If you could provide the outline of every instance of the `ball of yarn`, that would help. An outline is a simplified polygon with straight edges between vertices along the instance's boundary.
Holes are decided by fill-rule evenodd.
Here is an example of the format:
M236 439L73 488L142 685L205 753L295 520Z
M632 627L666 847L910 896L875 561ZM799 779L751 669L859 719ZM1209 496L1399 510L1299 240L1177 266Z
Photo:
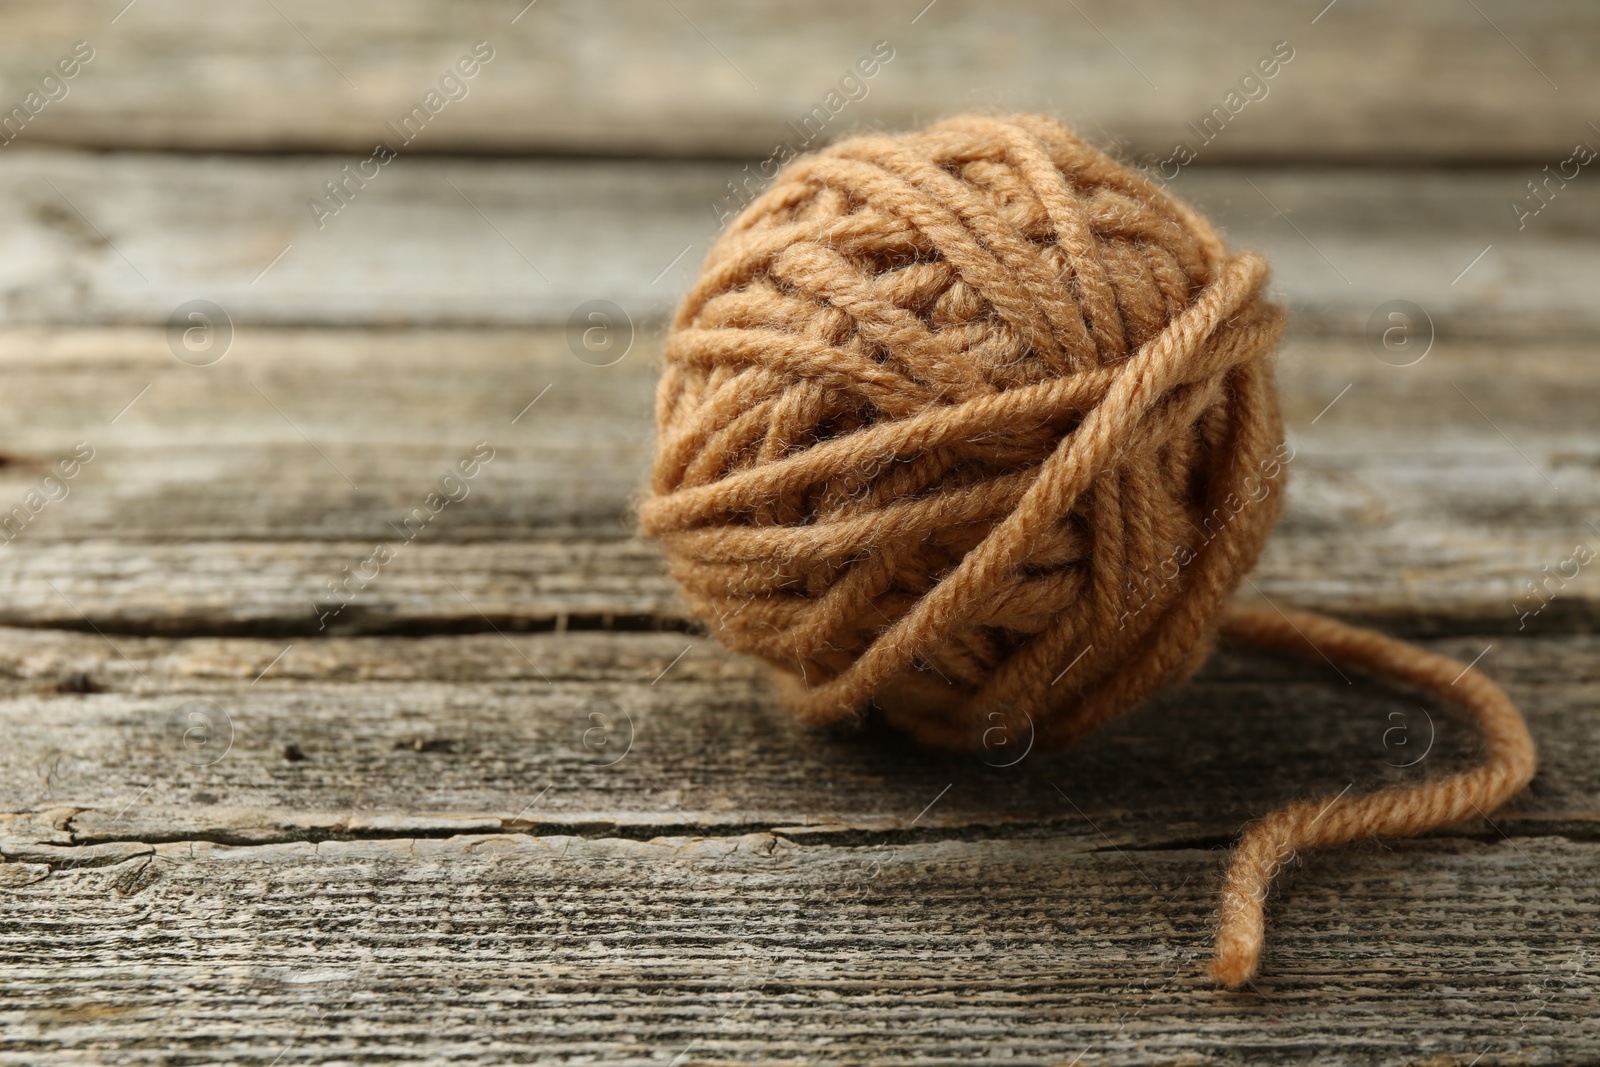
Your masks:
M996 730L1059 747L1205 660L1222 603L1255 560L1280 508L1282 431L1268 355L1282 331L1282 313L1263 296L1267 267L1258 255L1231 255L1205 219L1146 179L1045 118L969 116L901 136L859 136L792 163L716 242L672 326L657 403L659 446L643 528L661 540L687 602L729 648L760 656L778 670L784 701L808 723L838 722L875 704L895 724L930 744L963 749Z
M1265 299L1266 263L1256 254L1233 254L1195 211L1046 118L964 116L905 136L860 136L791 163L715 244L673 323L657 398L658 447L642 528L660 539L686 601L728 647L762 657L776 669L785 701L808 723L837 723L873 708L924 742L957 749L1025 737L1041 747L1064 745L1204 662L1219 631L1259 647L1338 661L1427 691L1466 710L1484 737L1484 761L1459 773L1362 795L1293 800L1243 830L1222 883L1212 977L1237 989L1257 972L1264 942L1264 900L1273 877L1297 850L1382 834L1409 835L1491 811L1532 779L1535 748L1515 704L1474 667L1314 613L1224 604L1255 561L1281 507L1286 453L1269 355L1283 331L1282 312Z

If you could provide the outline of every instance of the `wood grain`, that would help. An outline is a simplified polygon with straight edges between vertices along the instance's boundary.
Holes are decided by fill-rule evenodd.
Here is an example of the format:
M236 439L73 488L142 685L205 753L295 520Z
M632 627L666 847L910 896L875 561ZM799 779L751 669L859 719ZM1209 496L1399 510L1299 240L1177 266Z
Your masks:
M307 203L351 160L344 157L232 157L89 153L14 148L0 154L0 323L165 324L181 304L200 298L219 304L237 325L563 325L587 300L613 300L639 329L652 328L670 312L719 230L713 208L741 167L736 163L404 158L393 161L320 228ZM1459 170L1192 166L1169 184L1223 226L1232 242L1264 251L1274 264L1274 287L1307 330L1361 335L1378 305L1404 298L1422 306L1439 335L1548 340L1600 333L1600 311L1591 297L1600 283L1592 242L1600 236L1600 182L1576 179L1554 193L1539 214L1520 220L1508 207L1540 167Z
M895 56L829 123L839 128L897 126L972 107L1055 111L1103 138L1123 140L1136 155L1168 153L1281 40L1295 56L1204 150L1211 159L1415 161L1516 159L1537 165L1562 159L1594 118L1600 17L1582 0L1381 3L1376 0L1280 4L1234 0L1198 8L1171 0L983 3L971 0L866 5L820 0L803 9L684 0L668 5L646 2L374 0L329 5L302 0L243 5L223 20L202 0L165 0L126 8L126 0L69 4L7 2L0 80L6 102L19 101L76 39L91 42L96 58L23 131L21 140L131 149L331 151L366 154L478 39L488 41L496 57L470 81L467 97L443 106L411 147L424 152L561 152L765 157L878 40L889 41Z
M515 830L629 836L764 831L823 841L978 832L1008 838L1035 826L1061 838L1142 847L1224 843L1248 820L1292 798L1364 790L1457 769L1476 755L1476 738L1461 715L1429 698L1326 668L1227 648L1193 682L1158 696L1066 753L1033 752L1030 737L975 738L968 755L922 752L871 720L858 730L803 731L775 704L763 669L707 640L668 634L479 635L321 640L159 639L6 630L0 646L0 714L9 742L0 753L0 851L11 861L80 855L84 846L191 838L237 843ZM1600 742L1595 636L1515 640L1468 637L1427 641L1427 647L1478 662L1519 701L1544 752L1534 789L1470 833L1559 834L1591 841L1600 822L1600 774L1590 756Z
M841 1062L1274 1063L1565 1063L1586 1059L1600 1035L1592 952L1600 846L1557 839L1411 843L1310 858L1273 906L1269 974L1243 995L1212 989L1202 975L1219 858L1205 851L1090 851L1054 839L821 846L756 834L643 841L492 835L235 848L187 841L156 845L102 869L8 863L7 921L0 931L0 1015L9 1063L330 1062Z
M631 506L644 481L651 447L651 401L660 334L641 333L634 352L613 367L595 368L575 359L560 331L241 331L226 358L203 369L178 363L159 331L128 330L0 332L8 401L0 415L9 464L0 467L0 514L25 498L79 439L98 450L60 500L45 505L2 549L11 560L0 572L0 624L85 629L84 612L99 626L121 633L316 635L328 588L386 543L397 558L329 624L344 633L685 625L657 550L632 538ZM1587 343L1491 344L1440 339L1421 363L1399 368L1378 360L1362 339L1294 336L1279 358L1286 416L1293 445L1288 511L1253 580L1273 602L1319 607L1409 632L1548 633L1590 630L1600 615L1600 568L1563 566L1580 544L1600 551L1600 451L1591 432L1600 375ZM496 449L462 498L410 539L407 518L479 439Z

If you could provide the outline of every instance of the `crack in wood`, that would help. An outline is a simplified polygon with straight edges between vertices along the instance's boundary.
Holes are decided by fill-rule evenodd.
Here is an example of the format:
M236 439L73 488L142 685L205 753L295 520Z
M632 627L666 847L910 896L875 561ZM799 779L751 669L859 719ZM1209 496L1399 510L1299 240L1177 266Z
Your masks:
M299 828L266 835L203 830L133 836L96 835L76 838L66 845L38 842L32 845L0 844L0 862L48 863L55 869L108 866L131 859L129 855L96 854L77 861L59 858L73 850L125 845L153 849L161 845L191 843L230 848L256 848L299 843L443 840L464 837L578 838L592 841L719 840L762 835L798 846L860 849L920 845L943 842L977 843L1032 839L1078 842L1077 853L1216 851L1231 847L1236 835L1109 840L1069 830L1073 822L1032 821L1006 825L973 824L951 827L872 829L852 827L806 829L775 823L745 823L713 825L670 823L541 822L516 825L507 819L497 828L474 832L460 827L399 827L350 830ZM1492 844L1508 840L1548 838L1578 843L1600 843L1600 827L1590 822L1561 820L1543 824L1535 820L1510 824L1511 830L1447 828L1417 836L1419 840L1470 842Z
M500 614L467 618L393 618L378 612L363 612L353 604L338 623L319 629L312 618L305 623L283 618L251 620L205 619L163 619L134 625L109 619L74 617L23 619L3 624L21 630L103 634L112 637L181 639L236 638L441 637L504 633L681 633L690 636L707 636L708 630L702 621L682 615L638 613L600 614Z

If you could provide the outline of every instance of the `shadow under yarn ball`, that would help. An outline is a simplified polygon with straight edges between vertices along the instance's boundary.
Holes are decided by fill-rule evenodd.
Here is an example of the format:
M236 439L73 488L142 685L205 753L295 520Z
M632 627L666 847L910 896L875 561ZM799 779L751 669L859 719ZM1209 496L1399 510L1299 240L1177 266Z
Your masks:
M778 670L786 703L809 723L839 722L876 703L894 724L942 748L972 748L979 724L1059 747L1205 661L1222 603L1256 559L1282 500L1281 420L1267 356L1282 331L1282 313L1262 297L1267 267L1257 255L1230 256L1211 227L1190 209L1049 120L957 118L915 135L854 138L792 164L717 244L675 322L657 409L662 435L645 529L663 539L684 596L729 647L760 656Z
M762 657L776 670L785 704L809 724L840 723L877 706L889 722L933 746L971 749L986 732L1058 748L1201 665L1219 633L1268 649L1335 660L1430 691L1470 712L1484 737L1484 761L1468 770L1364 795L1295 800L1243 830L1223 881L1212 977L1236 988L1256 974L1265 937L1264 899L1273 877L1298 849L1382 834L1407 835L1490 812L1534 775L1534 747L1515 704L1476 668L1316 614L1226 603L1258 556L1282 506L1287 450L1269 358L1283 330L1283 312L1263 298L1268 267L1258 254L1232 253L1194 210L1046 118L962 116L907 135L857 137L792 162L714 245L673 323L657 397L658 448L641 526L661 541L684 598L728 647Z

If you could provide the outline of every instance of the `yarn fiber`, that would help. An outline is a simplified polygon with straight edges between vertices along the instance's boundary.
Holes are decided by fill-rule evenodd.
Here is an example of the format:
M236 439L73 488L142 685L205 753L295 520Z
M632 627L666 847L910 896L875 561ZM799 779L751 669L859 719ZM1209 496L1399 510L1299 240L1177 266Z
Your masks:
M1283 311L1266 299L1267 264L1255 253L1231 253L1210 225L1190 207L1044 117L960 116L911 134L855 137L791 163L715 243L673 322L657 397L658 448L641 526L661 542L687 604L729 648L761 657L774 668L784 703L811 725L851 720L871 708L929 745L968 750L997 727L1046 748L1067 745L1161 686L1186 678L1207 659L1219 631L1290 649L1306 634L1288 614L1226 607L1281 511L1287 455L1269 356L1283 332ZM1297 843L1327 839L1300 818L1242 840L1225 897L1216 976L1235 986L1255 972L1264 887ZM1330 642L1348 637L1351 662L1404 645L1315 616L1296 615ZM1533 773L1530 741L1522 760L1472 795L1494 806Z

